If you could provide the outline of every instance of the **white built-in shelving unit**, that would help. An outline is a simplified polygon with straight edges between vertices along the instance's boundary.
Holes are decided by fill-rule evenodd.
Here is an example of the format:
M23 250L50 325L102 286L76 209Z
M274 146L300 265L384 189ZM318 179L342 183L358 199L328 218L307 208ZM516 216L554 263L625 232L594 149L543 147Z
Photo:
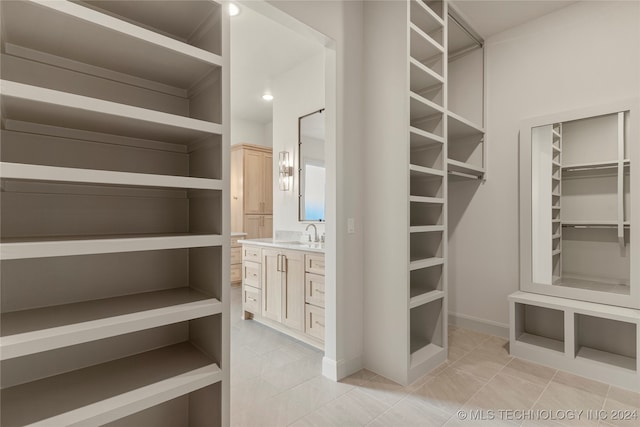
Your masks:
M368 127L372 144L369 161L371 185L382 190L369 210L374 212L365 228L391 230L393 235L374 233L369 235L384 239L367 246L368 258L386 260L367 269L368 278L366 322L374 333L365 338L366 367L400 383L408 384L447 359L446 275L447 247L446 235L447 199L447 112L446 101L447 3L442 1L411 0L404 2L365 2L366 36L381 49L365 58L369 72L365 82L372 88L386 87L382 94L376 90L376 99L368 103L368 116L380 118ZM382 311L390 315L380 316Z
M1 216L1 406L3 426L40 425L113 425L122 426L228 425L229 388L228 285L229 280L228 171L228 18L217 1L88 1L84 2L28 0L2 3L2 55L0 81L2 120L0 156Z

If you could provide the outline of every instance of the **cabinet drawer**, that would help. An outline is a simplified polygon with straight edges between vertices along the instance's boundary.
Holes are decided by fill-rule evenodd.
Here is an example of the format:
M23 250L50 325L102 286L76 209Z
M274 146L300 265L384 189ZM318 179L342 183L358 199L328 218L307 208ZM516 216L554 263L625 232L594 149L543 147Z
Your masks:
M311 273L305 273L305 302L311 304L321 307L325 307L325 280L324 276L319 275Z
M261 259L261 249L257 247L246 246L242 246L242 259L245 260L253 261L259 263L260 263Z
M242 298L243 310L255 314L259 314L260 310L261 302L261 290L248 286L243 285L242 294Z
M241 244L238 243L238 239L239 240L242 238L239 236L232 236L231 239L231 243L230 245L232 248L237 247L241 247Z
M235 282L240 282L242 279L242 265L240 264L236 264L231 266L230 271L230 280L232 283Z
M241 247L237 247L235 248L231 248L230 253L230 264L234 265L235 264L240 264L242 261L242 249Z
M307 304L305 306L306 321L305 319L305 333L311 336L324 342L325 336L325 318L324 309Z
M305 254L305 271L308 272L317 274L324 275L325 271L325 267L324 256L323 254Z
M243 284L251 286L258 288L262 287L261 286L261 266L260 264L248 261L244 261L242 267L242 274Z

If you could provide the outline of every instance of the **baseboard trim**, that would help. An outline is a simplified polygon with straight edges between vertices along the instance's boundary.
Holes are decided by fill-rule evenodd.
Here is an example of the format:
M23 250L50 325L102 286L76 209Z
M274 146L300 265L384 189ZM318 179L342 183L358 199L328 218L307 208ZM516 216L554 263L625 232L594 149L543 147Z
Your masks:
M487 320L475 318L473 317L456 313L449 313L448 320L449 318L449 324L483 333L505 338L509 339L509 325Z
M325 356L322 361L322 375L334 381L338 381L359 371L363 368L363 363L362 356L357 356L353 358L336 361Z

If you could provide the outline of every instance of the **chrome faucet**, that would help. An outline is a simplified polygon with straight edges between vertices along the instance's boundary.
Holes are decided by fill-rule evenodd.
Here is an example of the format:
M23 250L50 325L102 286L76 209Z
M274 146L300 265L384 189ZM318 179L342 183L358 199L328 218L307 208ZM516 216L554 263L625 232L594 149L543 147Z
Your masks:
M313 224L308 224L305 230L306 231L308 231L309 227L313 227L314 231L314 235L315 237L313 241L315 242L319 242L317 229L315 225ZM309 234L309 239L311 242L311 237Z

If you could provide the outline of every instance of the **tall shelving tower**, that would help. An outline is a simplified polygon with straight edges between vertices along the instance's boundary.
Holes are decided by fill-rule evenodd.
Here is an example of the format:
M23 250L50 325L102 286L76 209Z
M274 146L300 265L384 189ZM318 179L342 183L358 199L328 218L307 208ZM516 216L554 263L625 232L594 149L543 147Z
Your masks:
M2 106L1 211L1 405L3 427L31 424L62 425L172 426L228 425L229 387L229 299L228 150L228 17L221 3L213 1L88 1L84 2L27 0L2 2L2 60L0 92Z

